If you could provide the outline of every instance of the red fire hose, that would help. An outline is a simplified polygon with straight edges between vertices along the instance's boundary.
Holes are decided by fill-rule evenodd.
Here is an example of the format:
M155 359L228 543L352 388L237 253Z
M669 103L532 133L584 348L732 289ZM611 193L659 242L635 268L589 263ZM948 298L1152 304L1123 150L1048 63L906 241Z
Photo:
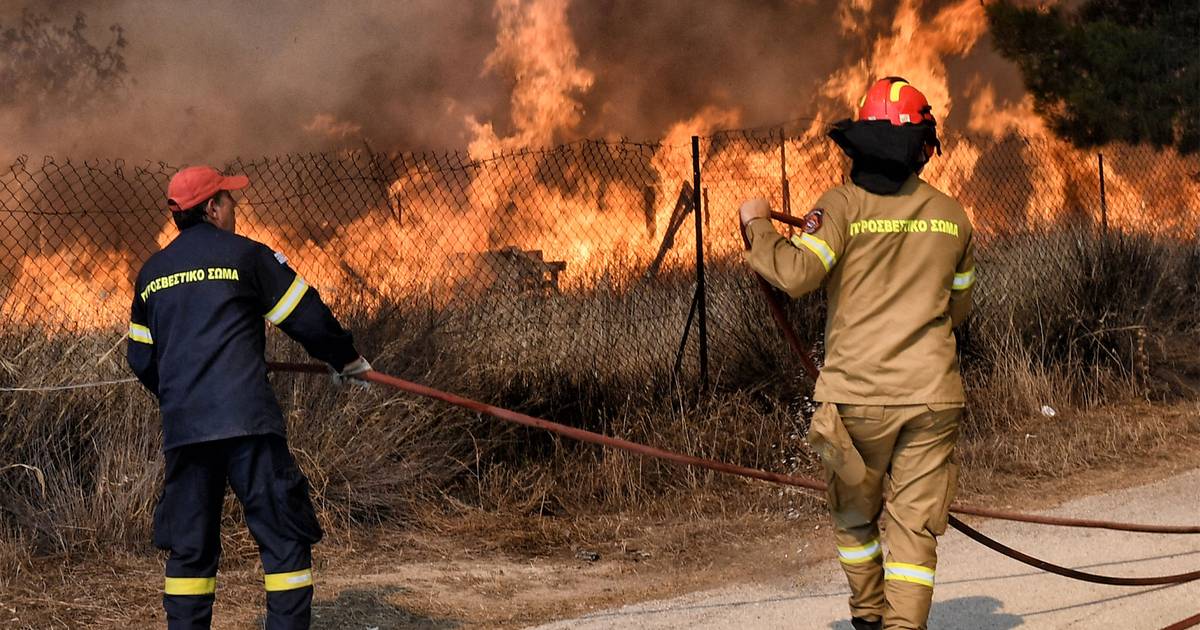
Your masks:
M364 380L453 405L520 425L544 430L576 440L622 450L675 463L822 492L826 491L826 484L814 479L775 473L678 453L553 422L480 402L374 371L361 375ZM1124 586L1178 585L1200 580L1200 571L1172 575L1130 578L1089 573L1054 564L1008 547L951 516L950 525L977 542L1012 559L1048 572L1084 582ZM1160 534L1199 534L1200 526L1162 526L1032 515L960 505L956 503L950 507L952 513L1038 524ZM801 359L807 373L815 380L819 370L787 321L781 305L765 280L759 277L759 281L774 319L790 346ZM318 364L271 363L270 368L275 371L314 373L328 373L328 367ZM1182 630L1200 625L1200 614L1170 625L1162 630ZM798 226L800 220L773 212L771 217Z
M827 488L824 483L814 479L764 471L674 452L584 430L501 408L371 370L362 376L364 380L449 404L524 426L545 430L572 439L618 449L675 463L822 492ZM1101 584L1141 586L1188 583L1200 579L1200 571L1173 575L1139 578L1124 578L1080 572L1044 561L1011 549L952 517L951 524L968 536L1020 562L1074 579ZM991 510L981 510L955 504L951 509L954 513L987 516L993 518L1062 526L1102 528L1123 531L1184 534L1200 533L1200 527L1169 527L1034 516ZM275 371L317 373L327 373L329 367L319 364L271 363L271 369Z
M1175 623L1163 628L1162 630L1183 630L1195 627L1200 626L1200 614L1198 614Z

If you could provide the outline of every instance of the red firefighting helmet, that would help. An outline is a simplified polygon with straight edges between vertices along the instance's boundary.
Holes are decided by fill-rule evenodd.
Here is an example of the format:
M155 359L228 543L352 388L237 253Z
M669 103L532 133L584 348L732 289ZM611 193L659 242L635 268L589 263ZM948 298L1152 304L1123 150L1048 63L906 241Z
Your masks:
M887 77L876 82L859 102L859 107L855 120L864 121L887 120L897 126L909 124L935 123L931 108L925 95L901 77Z
M250 183L245 175L224 176L214 168L209 166L193 166L178 171L171 179L168 186L168 206L173 213L187 210L212 197L220 190L230 191L244 188Z

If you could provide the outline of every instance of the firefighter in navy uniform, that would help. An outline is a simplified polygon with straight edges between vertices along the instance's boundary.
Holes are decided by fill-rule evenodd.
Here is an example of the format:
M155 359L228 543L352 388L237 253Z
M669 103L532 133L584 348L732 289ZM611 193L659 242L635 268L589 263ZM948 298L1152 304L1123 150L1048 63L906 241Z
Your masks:
M740 211L743 228L752 245L746 257L752 269L794 298L824 286L828 301L825 363L813 396L820 404L813 417L808 439L826 465L837 552L850 586L852 625L857 630L926 628L936 573L936 537L944 533L958 475L954 451L965 400L953 330L968 314L975 277L971 223L961 205L917 176L940 146L930 106L923 94L898 76L876 82L862 99L855 119L837 122L829 135L852 159L851 182L824 193L794 239L786 239L770 224L768 203L759 199L744 203ZM885 486L891 496L884 506Z
M311 548L323 536L310 500L308 483L288 450L282 413L269 384L265 359L265 319L301 343L308 353L331 366L338 383L371 369L355 348L350 334L342 328L315 291L287 265L287 258L262 244L235 234L235 203L231 192L249 185L246 176L224 177L212 167L200 166L180 170L168 184L168 205L181 234L148 260L137 276L129 326L128 363L141 382L158 398L162 415L166 481L154 515L154 544L169 551L163 599L169 629L210 628L220 550L219 526L226 484L230 485L243 506L247 524L260 549L267 600L267 629L309 628L313 587Z

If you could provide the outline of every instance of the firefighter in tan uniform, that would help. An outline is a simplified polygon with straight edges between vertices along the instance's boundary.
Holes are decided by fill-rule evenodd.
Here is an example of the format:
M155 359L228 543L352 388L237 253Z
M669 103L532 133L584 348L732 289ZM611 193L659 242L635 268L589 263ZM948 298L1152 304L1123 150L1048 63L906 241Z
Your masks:
M800 234L788 240L770 223L768 202L753 199L741 207L741 221L751 246L747 258L751 267L773 285L795 298L825 286L828 303L825 364L813 396L819 403L808 438L826 465L838 555L851 587L850 605L854 629L926 629L936 572L936 537L944 533L957 480L955 449L965 398L956 355L955 328L968 314L975 277L971 222L960 204L917 176L933 153L941 151L927 98L901 78L891 77L875 83L860 103L857 118L837 123L829 134L852 159L851 182L826 192L808 215Z

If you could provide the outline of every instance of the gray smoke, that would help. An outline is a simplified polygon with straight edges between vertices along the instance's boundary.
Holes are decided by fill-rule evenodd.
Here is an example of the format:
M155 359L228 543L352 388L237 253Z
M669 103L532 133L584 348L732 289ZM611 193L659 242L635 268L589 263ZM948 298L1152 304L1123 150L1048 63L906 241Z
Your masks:
M67 24L78 10L87 14L90 38L103 45L111 23L124 26L129 79L111 104L32 117L18 105L0 114L0 152L6 160L17 154L164 160L173 163L360 147L367 140L375 150L463 149L472 138L466 117L492 123L500 136L510 132L509 99L515 77L484 71L485 60L497 43L493 0L365 0L346 2L99 0L16 3L0 7L0 25L10 25L24 7ZM573 0L566 14L579 51L579 65L595 75L594 85L579 97L584 113L577 128L559 131L560 141L584 137L658 138L673 124L710 105L741 110L743 124L757 126L837 110L816 94L829 75L864 54L871 33L889 30L898 1L878 0L862 26L867 37L846 37L834 20L835 0L790 0L686 2L641 2L633 0ZM965 56L948 62L953 95L985 79L1005 103L1024 95L1016 70L992 52L986 37ZM930 0L921 9L930 13L948 2ZM948 127L964 124L952 117Z

